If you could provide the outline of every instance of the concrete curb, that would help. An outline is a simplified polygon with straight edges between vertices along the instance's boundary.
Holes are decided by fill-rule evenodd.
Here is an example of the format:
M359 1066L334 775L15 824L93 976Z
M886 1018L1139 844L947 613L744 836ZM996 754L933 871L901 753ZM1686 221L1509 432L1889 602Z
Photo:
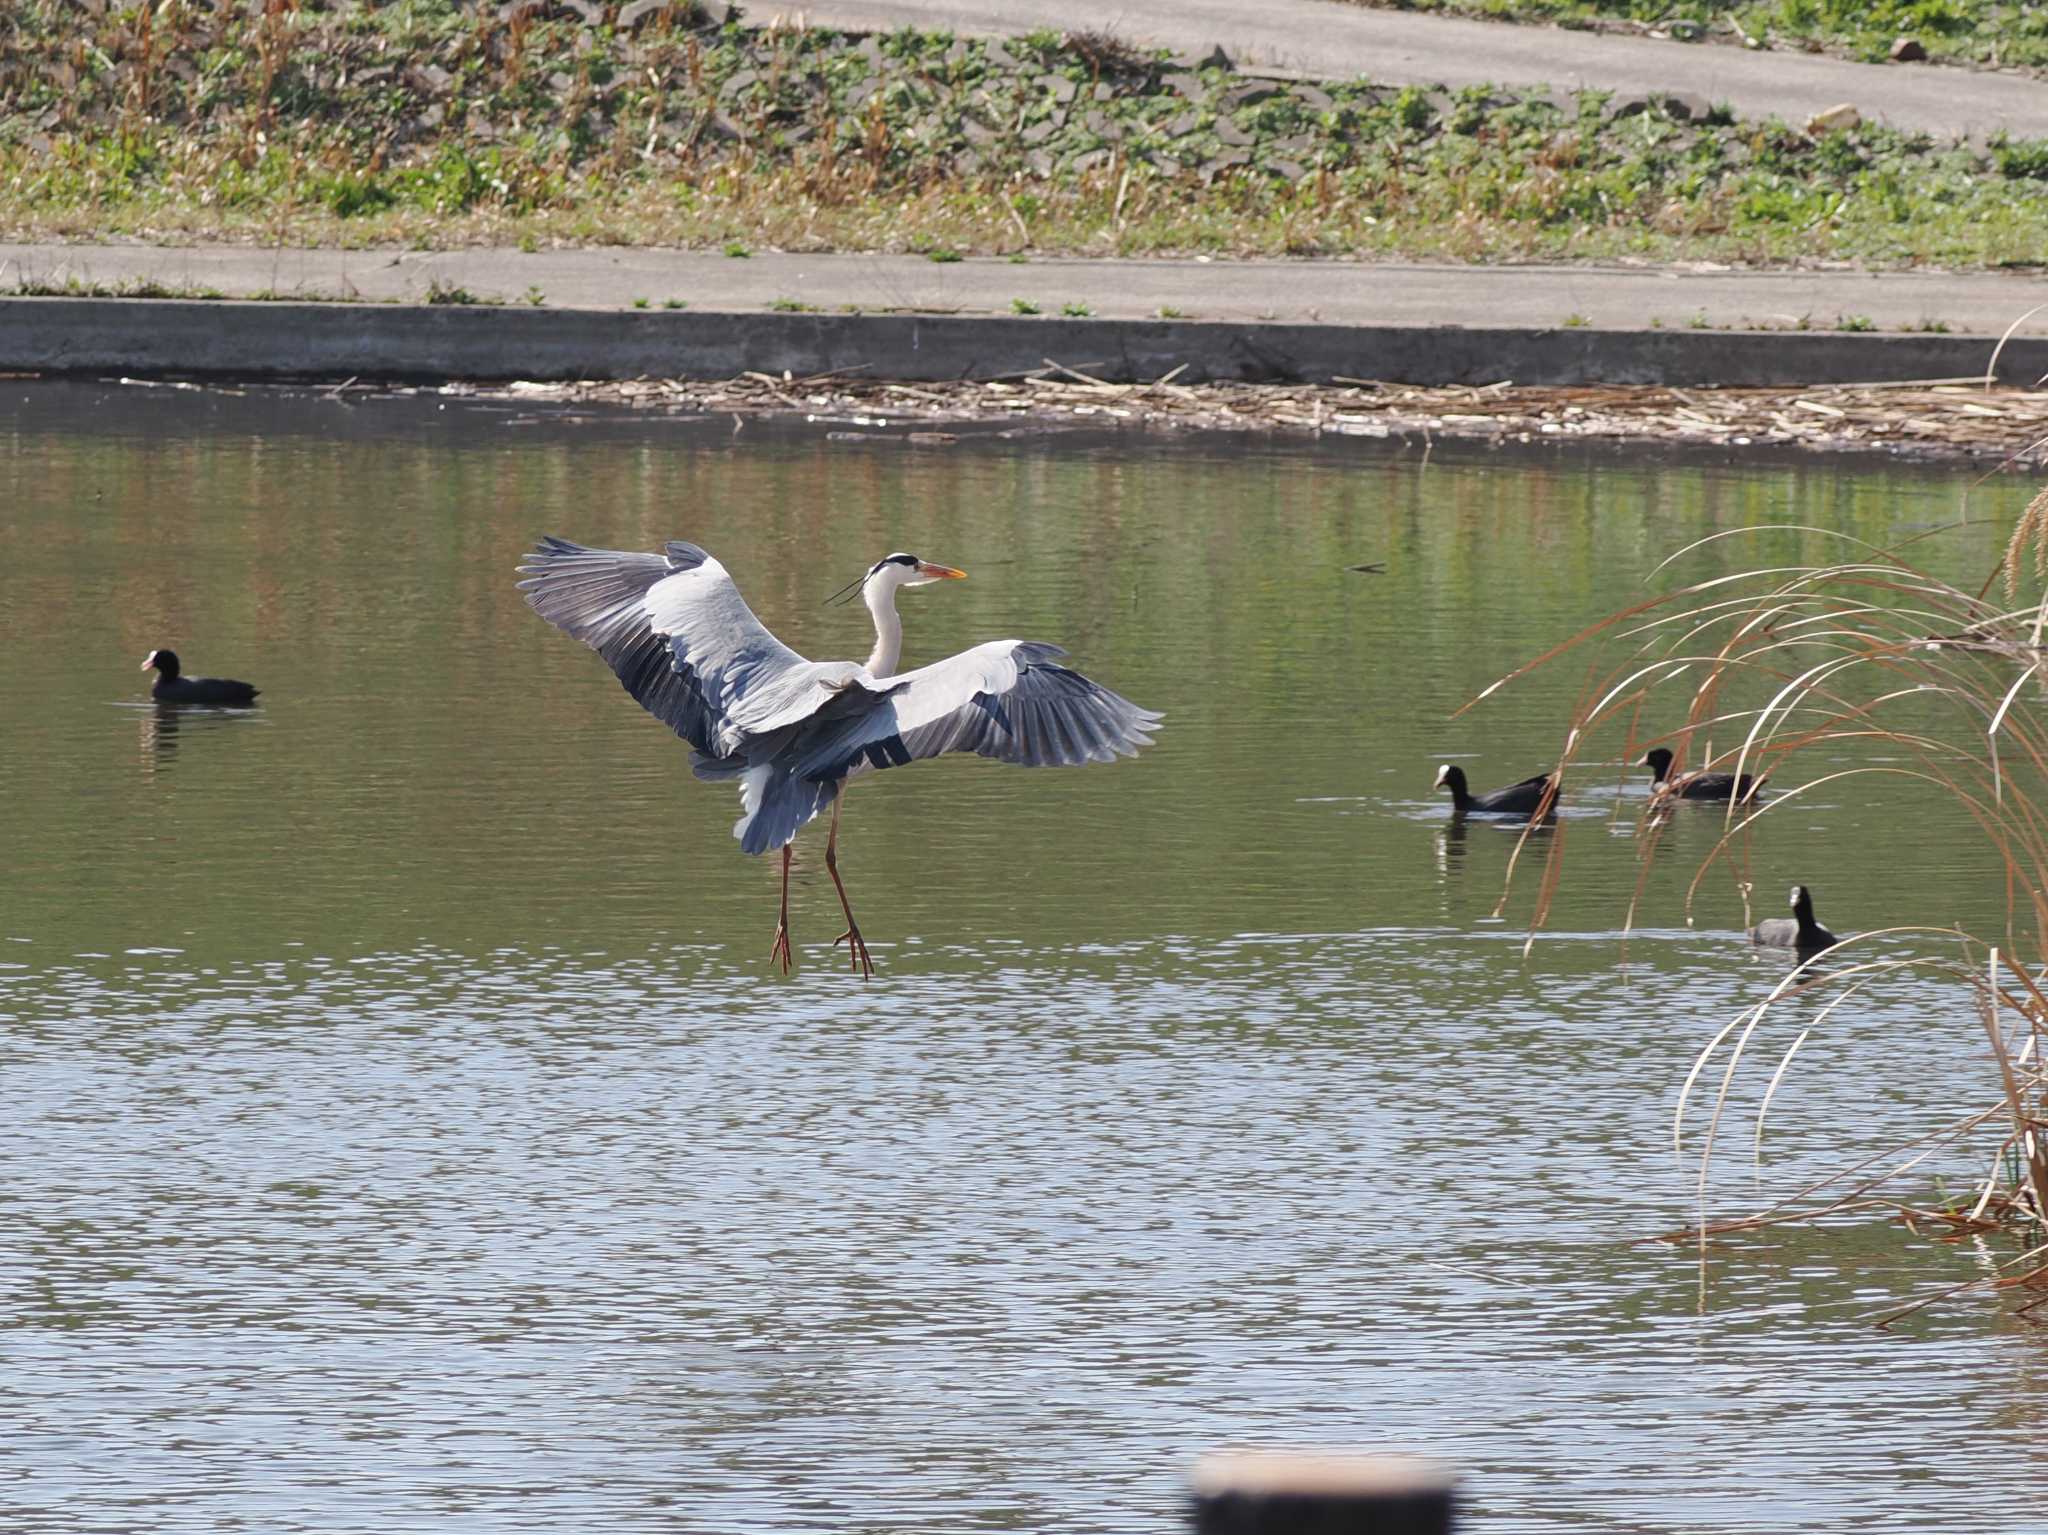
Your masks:
M901 381L990 380L1040 371L1049 360L1107 381L1317 383L1360 378L1428 386L1468 384L1780 387L1982 375L1993 348L1983 337L1900 334L1359 326L936 315L664 312L73 298L0 299L0 369L43 373L220 376L246 379L532 380L730 377L750 371L801 378L834 372ZM2048 340L2014 338L1999 357L2000 381L2030 385L2048 373Z

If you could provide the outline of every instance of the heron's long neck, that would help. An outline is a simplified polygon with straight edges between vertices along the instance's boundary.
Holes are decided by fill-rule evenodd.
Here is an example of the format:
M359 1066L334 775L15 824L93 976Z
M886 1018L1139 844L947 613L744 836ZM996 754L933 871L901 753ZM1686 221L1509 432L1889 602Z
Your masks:
M876 627L877 637L876 644L866 664L867 672L874 677L893 676L900 660L902 635L901 623L895 605L895 585L890 582L875 581L870 583L864 597Z

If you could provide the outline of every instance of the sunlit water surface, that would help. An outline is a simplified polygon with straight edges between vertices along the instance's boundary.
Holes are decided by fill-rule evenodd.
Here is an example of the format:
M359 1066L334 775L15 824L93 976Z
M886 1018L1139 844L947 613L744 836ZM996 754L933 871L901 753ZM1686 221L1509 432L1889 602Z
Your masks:
M1716 530L1800 521L1887 543L1965 510L1965 478L1882 466L1448 456L1257 441L988 436L933 450L759 424L541 417L456 403L202 395L10 384L2 397L0 851L0 1527L44 1531L1168 1531L1190 1457L1224 1441L1398 1445L1456 1461L1475 1530L2039 1529L2048 1341L1987 1300L1947 1304L1876 1331L1871 1317L2012 1254L1998 1245L1940 1247L1871 1218L1746 1238L1698 1255L1640 1241L1694 1214L1696 1165L1672 1155L1670 1116L1693 1052L1777 973L1742 944L1741 871L1768 912L1798 878L1840 929L1959 919L1996 931L2003 895L1956 814L1853 779L1774 821L1685 913L1684 888L1720 823L1690 812L1668 832L1625 945L1643 775L1590 775L1495 917L1515 837L1490 824L1450 830L1429 781L1453 757L1485 788L1552 759L1586 664L1564 661L1453 723L1451 710L1517 663L1630 600L1664 554ZM865 615L819 599L892 548L968 568L971 581L905 594L910 664L1001 634L1061 641L1090 674L1169 716L1155 750L1116 767L1036 774L960 758L868 779L848 797L842 861L881 973L863 986L828 946L841 923L815 831L798 844L795 976L769 971L775 871L731 843L732 796L689 779L685 751L512 589L519 551L543 531L629 548L687 535L718 552L772 628L811 656L864 655ZM1778 1090L1756 1173L1753 1114L1771 1067L1818 1008L1788 1004L1737 1077L1709 1207L1734 1214L1953 1118L1989 1095L1976 1020L1941 984L1891 980L1822 1020ZM156 644L265 689L258 711L157 713L134 666ZM1993 481L1927 561L1974 580L2030 487ZM1764 531L1693 555L1682 576L1827 556L1814 534ZM1567 864L1547 933L1524 955L1526 916L1546 856ZM1958 1186L1982 1170L1975 1148L1929 1165Z

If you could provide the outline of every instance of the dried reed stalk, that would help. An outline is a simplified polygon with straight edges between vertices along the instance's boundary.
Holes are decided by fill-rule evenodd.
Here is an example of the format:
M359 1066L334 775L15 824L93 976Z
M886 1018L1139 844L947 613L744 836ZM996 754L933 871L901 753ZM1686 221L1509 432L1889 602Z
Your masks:
M1681 765L1697 743L1708 767L1739 773L1772 771L1819 747L1833 756L1873 747L1890 761L1835 769L1754 804L1727 804L1720 836L1703 857L1686 894L1688 910L1706 872L1745 844L1748 829L1821 786L1875 773L1921 785L1968 814L2005 870L2006 932L1990 943L1955 928L1897 928L1858 935L1802 963L1723 1027L1691 1063L1673 1120L1673 1151L1684 1157L1686 1114L1704 1089L1712 1095L1696 1154L1697 1223L1679 1236L1698 1245L1703 1283L1708 1236L1855 1208L1887 1207L1907 1223L1970 1230L2048 1221L2048 970L2048 671L2040 644L2043 604L2002 606L1913 566L1901 554L1806 524L1719 534L1679 552L1666 565L1720 538L1786 530L1836 542L1839 563L1761 568L1694 582L1609 615L1486 689L1480 698L1596 640L1623 653L1604 662L1568 721L1560 777L1618 733L1628 762L1657 740L1670 744ZM1887 978L1913 972L1951 979L1984 1024L1995 1074L1996 1101L1920 1144L1840 1171L1761 1211L1731 1221L1708 1218L1710 1164L1737 1072L1775 1006L1791 996L1828 991L1833 995L1777 1061L1757 1114L1751 1165L1760 1170L1765 1118L1796 1051L1832 1014ZM1875 1192L1936 1153L2002 1120L2008 1129L1968 1210L1934 1211L1879 1201ZM2001 566L2010 589L2027 545L2048 560L2048 491L2020 519ZM1642 870L1627 918L1632 927L1649 863L1659 850L1660 807L1643 813ZM2029 1289L2048 1283L2048 1266L2033 1262L2017 1275L1994 1270L1982 1283ZM1637 725L1651 707L1683 722L1652 740L1638 739ZM1872 949L1931 941L1962 954L1877 955ZM1531 917L1531 932L1545 920L1556 883L1547 869Z

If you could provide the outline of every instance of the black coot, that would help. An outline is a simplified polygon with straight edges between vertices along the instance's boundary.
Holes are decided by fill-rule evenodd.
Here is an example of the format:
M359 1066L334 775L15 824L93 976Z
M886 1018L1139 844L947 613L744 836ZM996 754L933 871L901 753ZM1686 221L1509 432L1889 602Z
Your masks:
M1454 814L1491 813L1534 814L1543 801L1550 782L1550 775L1542 774L1482 795L1471 795L1463 768L1453 764L1444 764L1440 768L1433 787L1448 787L1452 794Z
M181 675L179 657L170 649L156 649L151 652L142 664L141 670L157 669L159 676L152 689L152 697L160 702L247 706L254 704L259 690L247 682L216 678L189 678Z
M1804 885L1794 885L1789 893L1794 917L1765 919L1750 930L1750 940L1755 945L1794 949L1803 956L1817 953L1833 946L1840 941L1832 932L1819 924L1814 917L1812 892Z
M1764 783L1764 775L1741 775L1739 793L1736 774L1697 772L1673 780L1668 777L1673 755L1668 748L1658 747L1650 750L1641 761L1653 770L1652 794L1699 800L1726 800L1737 797L1744 802L1752 800Z

